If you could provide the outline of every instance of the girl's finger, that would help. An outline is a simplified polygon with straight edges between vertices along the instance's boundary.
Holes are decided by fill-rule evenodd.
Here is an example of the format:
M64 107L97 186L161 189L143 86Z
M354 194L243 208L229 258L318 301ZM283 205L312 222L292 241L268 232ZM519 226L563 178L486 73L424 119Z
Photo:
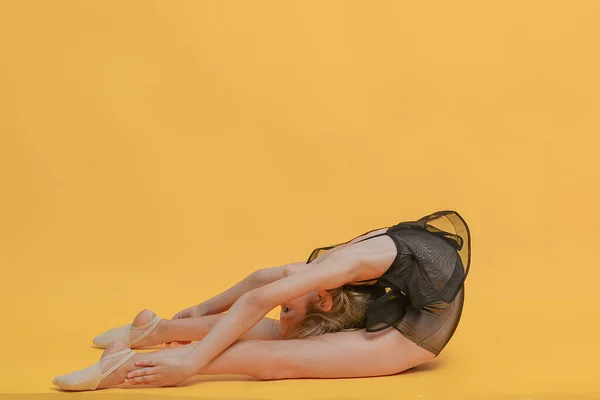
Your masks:
M136 366L153 367L158 365L158 363L156 361L152 360L140 360L135 363Z
M152 375L156 373L156 371L157 367L145 367L147 368L143 368L131 371L125 377L129 379L141 376Z
M145 376L137 377L130 379L126 379L125 383L138 384L148 384L157 382L157 378L156 375L147 375Z

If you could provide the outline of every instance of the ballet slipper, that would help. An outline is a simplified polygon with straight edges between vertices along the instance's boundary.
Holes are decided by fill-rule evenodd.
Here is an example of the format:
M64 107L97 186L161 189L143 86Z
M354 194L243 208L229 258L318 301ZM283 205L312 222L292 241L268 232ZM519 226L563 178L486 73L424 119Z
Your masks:
M152 319L143 325L137 326L130 324L115 328L113 328L95 337L93 340L94 345L101 348L107 348L109 344L115 341L120 341L130 348L135 348L135 345L148 336L158 325L161 320L161 318L155 315ZM141 330L145 331L140 335L131 341L131 333L134 331L139 331Z
M76 371L54 378L53 383L61 389L69 391L83 391L96 390L101 381L115 371L132 357L136 354L129 349L125 349L120 351L107 355L100 359L96 364L81 370ZM119 357L121 356L125 356L106 371L103 373L101 369L101 362Z

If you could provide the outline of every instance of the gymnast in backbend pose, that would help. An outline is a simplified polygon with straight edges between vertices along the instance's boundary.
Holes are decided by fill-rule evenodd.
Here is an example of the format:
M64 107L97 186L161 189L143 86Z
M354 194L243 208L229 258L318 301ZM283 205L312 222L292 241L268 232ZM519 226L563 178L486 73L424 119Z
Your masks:
M55 378L53 383L64 390L92 390L112 387L126 383L135 386L173 386L197 374L241 374L263 379L367 377L395 374L435 358L453 336L462 313L464 298L464 282L470 265L470 233L465 221L455 211L439 211L420 219L370 231L347 242L314 250L307 261L258 270L226 291L205 302L177 313L172 320L161 319L149 310L140 311L131 324L109 330L93 339L96 345L106 349L98 362L90 367ZM173 343L186 344L144 354L136 354L129 349ZM434 226L433 222L444 219L454 227L454 233ZM265 318L266 314L280 304L281 308L280 320Z

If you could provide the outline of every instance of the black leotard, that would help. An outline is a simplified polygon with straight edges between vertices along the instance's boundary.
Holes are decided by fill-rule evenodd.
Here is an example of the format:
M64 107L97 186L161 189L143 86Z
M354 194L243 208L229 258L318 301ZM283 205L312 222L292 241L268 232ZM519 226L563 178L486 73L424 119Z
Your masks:
M388 228L385 232L377 234L361 240L366 240L383 235L388 235L397 246L397 255L388 270L371 285L355 285L354 289L367 291L371 293L373 300L367 311L365 325L366 330L370 332L378 331L390 327L394 327L414 342L433 353L437 356L450 339L457 327L462 311L464 299L464 283L470 267L471 240L469 228L463 218L456 211L444 210L427 215L416 221L401 222ZM308 264L324 252L351 241L315 249L307 259ZM443 218L450 222L454 228L454 234L433 225ZM372 230L358 237L365 235L376 230Z

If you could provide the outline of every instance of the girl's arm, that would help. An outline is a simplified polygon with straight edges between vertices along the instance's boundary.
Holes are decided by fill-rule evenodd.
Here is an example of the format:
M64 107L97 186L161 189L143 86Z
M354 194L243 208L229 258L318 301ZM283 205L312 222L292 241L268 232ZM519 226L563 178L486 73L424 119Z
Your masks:
M314 290L327 290L339 287L349 282L378 277L391 265L397 253L396 244L387 236L382 236L351 245L322 260L316 260L300 269L297 273L283 278L244 294L236 301L229 311L195 347L184 360L185 366L196 373L261 320L270 310L279 305L302 296Z
M179 383L200 372L215 358L254 326L272 309L278 305L316 290L326 290L339 287L349 282L372 279L382 275L391 265L397 254L396 245L390 237L383 235L347 247L321 260L317 259L302 268L298 268L297 272L242 295L214 326L201 342L190 346L190 352L183 358L162 360L151 367L144 367L140 373L151 375L154 381L162 386ZM136 365L144 365L145 360L141 360Z
M288 266L305 265L305 262L296 262L275 267L259 269L225 291L197 305L184 310L176 314L173 319L196 317L217 314L227 311L241 296L260 287L282 278L284 269Z
M185 316L192 317L218 314L227 311L242 295L258 288L283 278L283 273L286 267L293 267L301 265L306 265L306 262L297 262L275 267L260 269L252 273L244 279L224 292L208 300L193 307L190 314ZM388 227L374 230L353 239L347 243L341 245L323 254L313 262L322 262L334 254L343 250L359 241L380 233L386 231ZM175 315L174 319L178 319L178 315L187 310L185 310Z
M164 386L180 383L197 373L206 372L210 365L214 360L254 326L275 306L296 298L315 290L326 290L339 287L349 282L372 279L382 275L392 263L397 253L396 245L390 237L384 235L351 245L323 259L318 258L295 273L242 295L231 308L215 325L200 343L189 346L189 352L170 358L154 360L149 356L137 362L136 366L142 366L136 373L138 377L144 376L143 381L155 383ZM296 365L293 372L286 372L286 376L316 376L315 371ZM339 354L352 353L347 350L353 346L349 343L338 348ZM285 345L272 348L293 348L297 341L289 341L290 347ZM285 344L288 340L281 341L266 341L262 343ZM331 370L326 375L331 376L341 373L336 370ZM365 371L355 371L351 374L368 374L374 372ZM390 336L393 332L389 330L387 337L399 338L403 335ZM322 337L310 338L316 342L321 342ZM250 360L259 364L260 358ZM402 366L395 363L393 370ZM319 351L326 353L325 348L320 348ZM350 361L342 357L340 361ZM310 364L310 359L304 359Z

